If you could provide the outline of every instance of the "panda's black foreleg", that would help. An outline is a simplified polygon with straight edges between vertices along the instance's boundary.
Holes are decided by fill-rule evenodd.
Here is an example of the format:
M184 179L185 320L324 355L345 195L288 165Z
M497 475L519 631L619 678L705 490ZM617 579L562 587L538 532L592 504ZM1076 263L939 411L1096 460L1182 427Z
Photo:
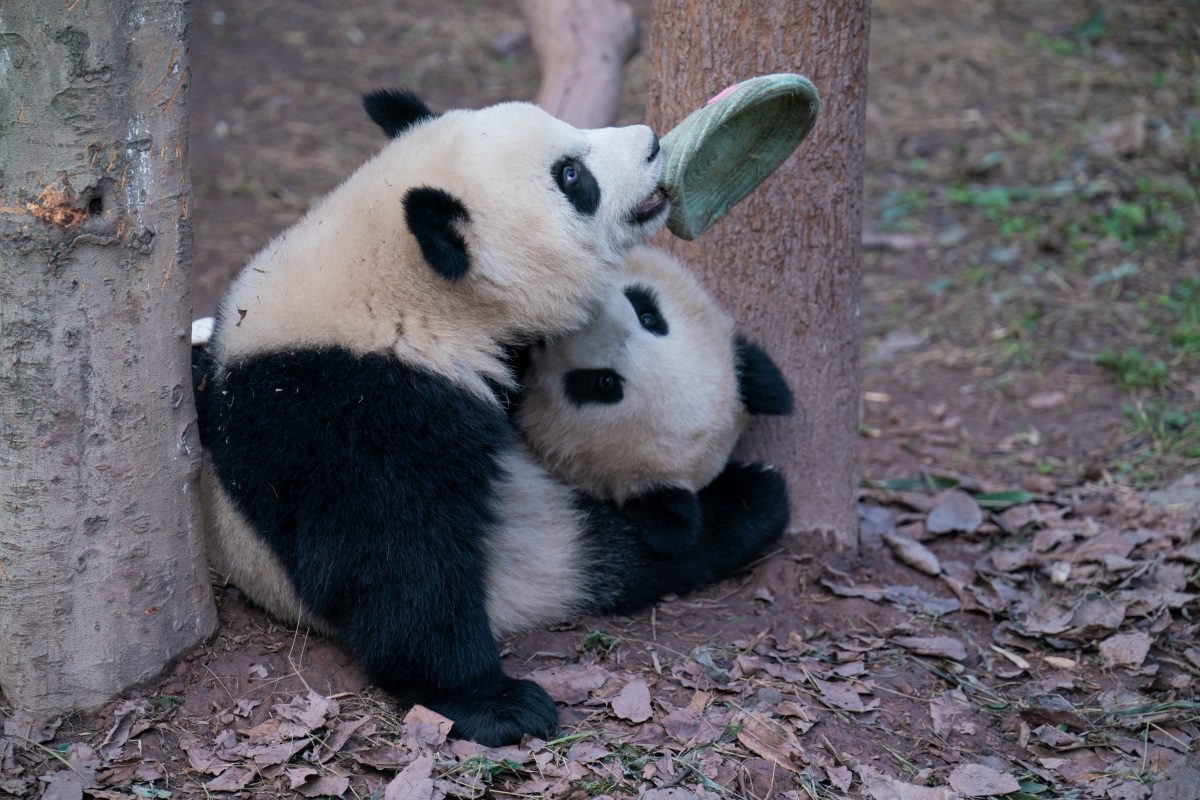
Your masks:
M779 471L757 464L731 462L715 481L696 495L702 523L696 540L691 547L666 549L661 541L662 531L645 527L655 519L643 509L632 515L612 504L593 499L583 499L589 514L586 551L592 577L589 593L593 599L589 610L599 613L625 613L647 606L665 594L686 592L728 577L750 563L783 533L790 515L785 480Z
M556 705L539 686L504 674L487 615L484 555L497 521L492 506L495 485L504 477L500 461L512 448L512 428L498 408L468 396L441 377L382 356L302 349L253 357L234 365L197 395L203 442L225 492L280 562L305 608L339 633L373 682L400 698L424 704L454 720L453 734L493 746L516 743L525 732L546 738L557 723Z
M338 627L370 679L405 702L420 703L453 720L452 735L492 747L517 743L525 733L548 739L557 724L557 708L545 691L532 681L514 679L503 672L483 601L482 573L474 553L466 552L415 552L411 547L405 554L406 565L363 562L359 569L360 586L366 589Z

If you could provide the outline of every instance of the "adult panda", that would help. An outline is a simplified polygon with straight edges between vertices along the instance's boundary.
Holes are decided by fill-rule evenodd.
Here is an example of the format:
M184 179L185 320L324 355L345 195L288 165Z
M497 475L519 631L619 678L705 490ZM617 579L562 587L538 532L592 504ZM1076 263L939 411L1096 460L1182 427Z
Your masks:
M754 467L734 467L698 495L710 548L664 561L647 532L673 520L671 498L658 501L651 491L637 507L587 496L552 478L519 442L494 390L513 387L505 347L577 328L613 279L626 251L661 226L668 204L656 188L662 164L656 137L647 127L579 131L526 103L434 115L411 93L375 92L363 98L367 111L393 141L250 261L219 305L214 330L195 373L204 465L206 539L212 564L255 601L284 620L312 623L344 640L372 680L402 699L424 703L454 720L454 733L492 746L516 741L525 733L546 737L556 724L556 706L539 686L504 674L493 637L584 611L626 610L727 575L780 534L787 514L786 492L777 474Z
M626 504L650 496L660 503L670 497L677 516L693 522L662 529L662 549L681 552L696 545L702 523L697 492L722 474L750 415L787 415L793 411L793 395L778 367L759 346L739 335L731 317L709 296L685 267L664 251L641 245L627 254L620 279L608 290L599 309L586 326L532 347L523 374L524 390L514 417L533 451L556 477L595 496Z

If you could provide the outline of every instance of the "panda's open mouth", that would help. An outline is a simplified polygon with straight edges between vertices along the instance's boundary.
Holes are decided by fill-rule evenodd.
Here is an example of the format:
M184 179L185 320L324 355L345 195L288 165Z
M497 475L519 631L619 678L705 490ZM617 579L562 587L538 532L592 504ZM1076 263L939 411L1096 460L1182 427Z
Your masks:
M630 219L635 224L641 225L653 219L669 206L669 201L663 190L657 187L652 194L631 212Z

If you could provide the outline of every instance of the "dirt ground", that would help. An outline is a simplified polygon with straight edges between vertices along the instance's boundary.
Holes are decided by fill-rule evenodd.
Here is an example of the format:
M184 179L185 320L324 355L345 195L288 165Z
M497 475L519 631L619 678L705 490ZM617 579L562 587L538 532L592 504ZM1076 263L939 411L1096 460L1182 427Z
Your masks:
M446 739L445 723L420 709L401 709L369 685L343 649L317 635L282 627L246 603L236 589L219 586L220 634L163 681L92 716L40 730L8 711L0 752L0 792L57 798L341 797L595 797L930 800L964 797L1200 799L1194 743L1200 732L1200 524L1200 6L1194 3L1003 0L875 0L872 23L863 276L862 556L849 560L791 539L744 576L630 618L594 618L506 643L505 669L540 681L560 703L561 737L497 752ZM191 153L195 189L196 315L210 314L226 283L256 250L384 143L359 108L360 91L399 84L413 87L436 109L534 97L538 68L514 2L195 2ZM644 53L628 65L621 122L643 119L648 62ZM634 3L648 31L650 2Z

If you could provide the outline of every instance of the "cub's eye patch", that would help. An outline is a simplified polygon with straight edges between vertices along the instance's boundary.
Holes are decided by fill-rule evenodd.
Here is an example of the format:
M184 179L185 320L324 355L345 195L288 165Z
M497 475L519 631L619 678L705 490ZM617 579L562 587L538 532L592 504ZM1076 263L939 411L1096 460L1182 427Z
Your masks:
M568 157L557 162L552 169L552 175L557 185L578 213L589 216L594 215L599 207L601 194L599 185L594 175L580 159Z
M612 369L573 369L564 375L564 391L568 399L577 406L584 406L590 404L601 404L610 405L618 403L623 399L623 378Z
M633 286L625 289L624 294L631 304L643 328L656 336L666 336L669 330L667 322L660 312L655 295L649 288L641 286Z

